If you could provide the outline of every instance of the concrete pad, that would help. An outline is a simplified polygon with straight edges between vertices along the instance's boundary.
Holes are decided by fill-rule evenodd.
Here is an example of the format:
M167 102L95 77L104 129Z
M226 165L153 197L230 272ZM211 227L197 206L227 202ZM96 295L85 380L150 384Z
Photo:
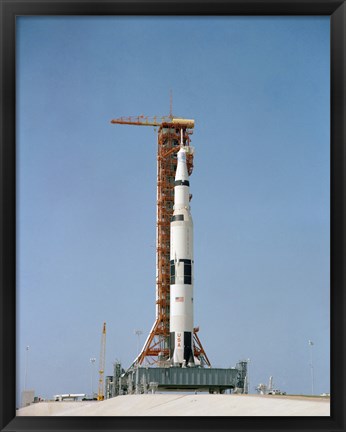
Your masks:
M172 394L148 394L144 395L129 395L117 397L103 401L71 402L41 402L18 410L16 415L23 416L330 416L330 403L329 398L309 397L277 396L246 395Z
M79 407L83 406L83 409L86 409L89 404L93 404L95 402L66 401L56 402L50 401L48 402L38 402L24 408L17 410L16 415L19 416L52 416L61 415L62 412L68 412L69 410L73 410Z

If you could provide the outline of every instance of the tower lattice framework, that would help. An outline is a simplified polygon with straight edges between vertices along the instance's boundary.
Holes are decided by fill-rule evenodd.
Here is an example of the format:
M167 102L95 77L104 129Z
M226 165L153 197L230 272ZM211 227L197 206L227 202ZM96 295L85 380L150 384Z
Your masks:
M157 219L156 242L156 318L142 349L133 363L141 365L145 363L151 366L163 366L169 358L169 341L170 333L169 329L170 311L170 224L173 213L174 197L174 182L177 163L176 155L180 148L181 132L184 145L190 146L192 131L191 125L186 123L183 119L177 119L172 116L162 118L161 123L156 117L152 119L142 116L133 118L129 117L112 120L112 123L149 126L158 126L157 153ZM202 366L211 366L208 358L197 334L199 330L198 326L193 332L194 355L200 360ZM193 154L189 153L187 157L188 172L191 176L193 169Z

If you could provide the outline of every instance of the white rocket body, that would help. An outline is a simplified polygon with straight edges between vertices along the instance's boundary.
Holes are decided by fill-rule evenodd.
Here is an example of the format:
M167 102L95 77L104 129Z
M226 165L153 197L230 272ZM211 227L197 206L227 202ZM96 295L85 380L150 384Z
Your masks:
M193 282L194 277L193 238L193 224L189 204L190 198L189 179L186 162L186 149L182 146L177 155L177 167L175 179L174 194L174 207L173 216L171 222L170 239L170 350L170 357L173 364L177 366L194 366L193 341Z

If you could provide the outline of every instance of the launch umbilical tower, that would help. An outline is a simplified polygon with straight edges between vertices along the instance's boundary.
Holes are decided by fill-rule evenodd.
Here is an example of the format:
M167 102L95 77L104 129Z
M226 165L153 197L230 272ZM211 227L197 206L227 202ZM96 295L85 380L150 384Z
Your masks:
M111 124L119 124L158 127L157 150L157 200L156 263L156 317L153 325L141 351L138 355L133 364L138 365L144 364L162 366L169 358L169 345L170 332L169 328L170 316L170 224L173 213L174 197L174 181L177 164L177 155L182 141L184 146L190 146L190 139L194 126L194 120L175 117L171 114L165 117L147 117L143 116L133 117L123 117L111 120ZM198 358L202 366L211 366L197 334L200 328L196 327L193 331L193 344L194 356ZM191 175L193 168L193 152L188 152L187 157L188 174Z

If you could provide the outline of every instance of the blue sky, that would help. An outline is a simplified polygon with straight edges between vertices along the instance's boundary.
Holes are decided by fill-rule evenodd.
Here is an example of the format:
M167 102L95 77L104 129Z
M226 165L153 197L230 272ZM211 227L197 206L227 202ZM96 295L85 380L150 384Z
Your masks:
M316 393L329 392L329 289L329 186L330 147L329 134L329 17L18 17L17 22L17 180L18 195L17 336L17 394L24 388L25 348L29 344L27 387L48 398L57 393L91 392L91 357L99 357L102 323L107 321L106 375L112 373L112 363L118 358L126 368L136 356L137 340L134 329L142 329L142 344L155 319L156 132L152 128L110 125L111 118L134 115L168 115L170 89L173 94L173 115L196 119L192 142L196 152L191 184L195 242L195 324L200 326L199 336L213 367L228 367L245 358L250 358L250 389L274 376L274 385L290 393L311 393L309 338L314 341L313 354Z

